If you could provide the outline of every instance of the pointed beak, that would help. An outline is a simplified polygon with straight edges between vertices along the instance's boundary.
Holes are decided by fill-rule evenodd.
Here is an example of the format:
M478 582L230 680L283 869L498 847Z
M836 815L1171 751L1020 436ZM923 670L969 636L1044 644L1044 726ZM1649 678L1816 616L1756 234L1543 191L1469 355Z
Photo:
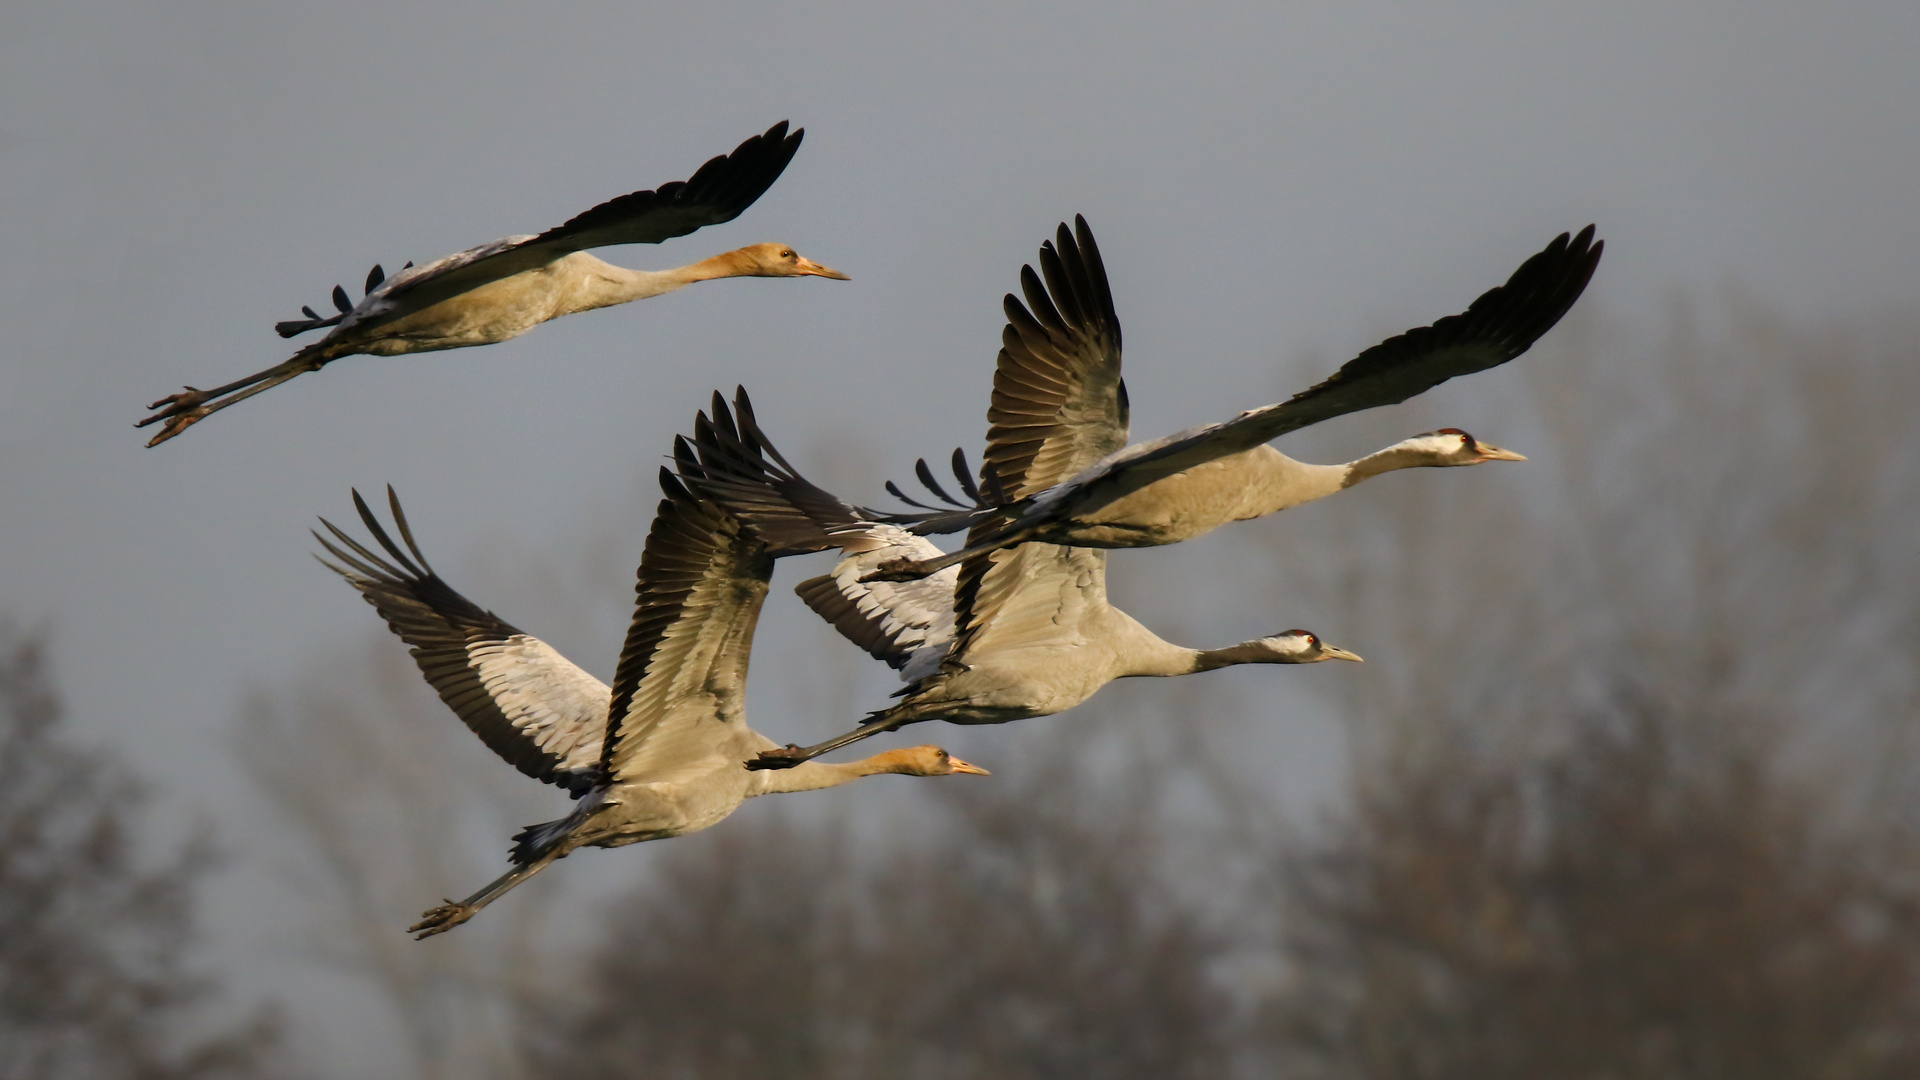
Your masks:
M987 770L955 757L949 757L949 763L953 774L966 774L987 776L992 774Z
M818 276L838 280L852 280L849 276L836 270L811 261L800 255L796 260L795 269L798 275L807 276Z
M1517 452L1501 448L1480 442L1479 447L1481 457L1483 461L1524 461L1529 460L1526 456Z
M1341 648L1323 643L1322 650L1325 659L1342 660L1354 662L1364 662L1362 657L1355 653Z

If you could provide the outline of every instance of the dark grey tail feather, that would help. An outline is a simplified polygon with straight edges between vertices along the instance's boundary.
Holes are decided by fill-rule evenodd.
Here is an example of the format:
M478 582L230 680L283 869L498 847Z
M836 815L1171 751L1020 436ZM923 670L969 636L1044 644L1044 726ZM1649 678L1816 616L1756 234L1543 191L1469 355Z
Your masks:
M549 853L556 844L570 835L576 823L572 815L566 818L525 827L512 838L513 844L510 854L511 861L518 865L531 865Z

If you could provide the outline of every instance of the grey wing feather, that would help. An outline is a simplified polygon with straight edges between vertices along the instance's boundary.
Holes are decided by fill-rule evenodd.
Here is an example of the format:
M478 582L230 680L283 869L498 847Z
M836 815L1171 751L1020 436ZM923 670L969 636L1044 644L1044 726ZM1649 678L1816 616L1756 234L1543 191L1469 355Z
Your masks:
M336 336L386 323L484 285L546 264L575 251L618 244L657 243L734 219L770 188L796 153L805 130L788 131L786 120L743 142L733 153L712 158L687 180L624 195L600 204L543 233L506 237L398 273L378 285L331 334Z
M1099 249L1084 218L1076 215L1074 232L1060 224L1055 240L1040 249L1041 276L1023 265L1021 278L1027 306L1007 295L1005 305L1008 321L996 367L989 416L988 444L982 470L983 485L998 503L1042 493L1124 446L1129 429L1129 407L1121 370L1122 342L1120 325ZM1010 527L1008 511L997 509L972 515L966 550L974 553L959 563L955 590L956 654L968 649L985 611L1013 586L1005 582L982 593L989 576L1018 575L1027 562L1006 562L981 555L982 540Z
M637 575L636 610L617 668L601 762L609 779L659 782L710 774L763 745L745 726L743 697L752 637L772 572L773 558L753 530L683 486L665 467L660 478L665 495L651 527Z
M1208 461L1250 449L1288 432L1348 413L1405 401L1451 378L1502 364L1520 355L1560 320L1588 284L1604 249L1591 224L1574 236L1563 234L1520 266L1505 284L1486 292L1464 312L1397 336L1363 352L1328 379L1285 402L1249 410L1228 421L1200 426L1117 452L1034 499L1004 531L1010 533L1076 514L1088 513L1156 481Z
M853 643L900 672L903 680L910 683L932 673L950 651L955 635L954 599L960 570L953 566L926 577L904 582L861 582L861 578L892 558L928 559L944 554L933 542L897 526L872 524L866 536L888 543L842 557L830 573L803 582L794 590L808 606Z
M401 508L390 487L389 504L408 551L395 544L356 490L353 497L361 518L387 557L381 557L323 518L333 540L314 534L335 561L320 560L354 586L410 648L422 673L443 700L488 747L525 774L580 794L598 782L609 688L537 638L525 634L457 593L433 572L415 544Z
M1064 480L1126 444L1128 420L1124 387L1121 381L1121 330L1098 248L1084 218L1076 216L1074 232L1061 223L1055 240L1042 246L1039 255L1041 274L1024 265L1021 274L1025 305L1009 293L1003 302L1008 320L997 362L988 416L990 424L983 473L1016 498L1031 495Z

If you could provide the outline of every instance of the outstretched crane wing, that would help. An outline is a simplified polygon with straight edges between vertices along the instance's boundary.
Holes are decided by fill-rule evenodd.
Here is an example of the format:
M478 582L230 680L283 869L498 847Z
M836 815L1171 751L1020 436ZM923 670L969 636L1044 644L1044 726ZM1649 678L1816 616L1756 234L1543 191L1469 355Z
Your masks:
M390 509L407 551L397 546L356 490L353 498L363 522L388 557L382 558L322 518L334 540L314 534L337 563L320 560L354 586L410 648L418 667L442 699L487 746L523 773L580 795L597 781L610 689L540 640L524 633L460 595L434 573L417 547L396 496L389 487Z
M1043 244L1039 254L1040 274L1029 265L1022 267L1021 282L1026 304L1008 293L1003 302L1007 318L990 401L988 443L982 475L988 485L1015 499L1034 494L1071 476L1126 444L1129 412L1121 376L1121 329L1098 248L1084 219L1076 215L1074 232L1061 223L1054 241Z
M602 763L609 778L671 783L679 778L707 775L765 743L745 728L744 695L752 638L774 565L769 549L749 526L690 491L664 467L659 477L664 494L648 536L637 576L635 614L616 670Z

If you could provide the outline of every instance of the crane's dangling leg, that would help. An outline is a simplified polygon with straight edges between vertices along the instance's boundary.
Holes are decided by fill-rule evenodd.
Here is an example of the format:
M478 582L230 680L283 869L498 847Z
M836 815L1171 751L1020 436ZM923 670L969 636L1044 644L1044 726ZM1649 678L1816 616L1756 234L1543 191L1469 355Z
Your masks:
M762 751L756 758L745 763L747 769L751 771L791 768L809 760L871 736L894 730L915 719L902 708L896 708L881 718L865 723L853 730L810 747L802 748L793 743L779 750Z
M210 414L309 371L316 371L336 357L324 357L304 350L287 361L243 379L209 390L186 387L182 393L171 395L153 403L149 408L160 411L136 423L137 428L165 420L164 429L146 444L150 448L171 439Z
M566 851L557 846L534 862L519 865L466 899L457 903L449 899L442 904L423 913L423 919L407 929L418 940L445 932L467 921L493 901L564 855Z

